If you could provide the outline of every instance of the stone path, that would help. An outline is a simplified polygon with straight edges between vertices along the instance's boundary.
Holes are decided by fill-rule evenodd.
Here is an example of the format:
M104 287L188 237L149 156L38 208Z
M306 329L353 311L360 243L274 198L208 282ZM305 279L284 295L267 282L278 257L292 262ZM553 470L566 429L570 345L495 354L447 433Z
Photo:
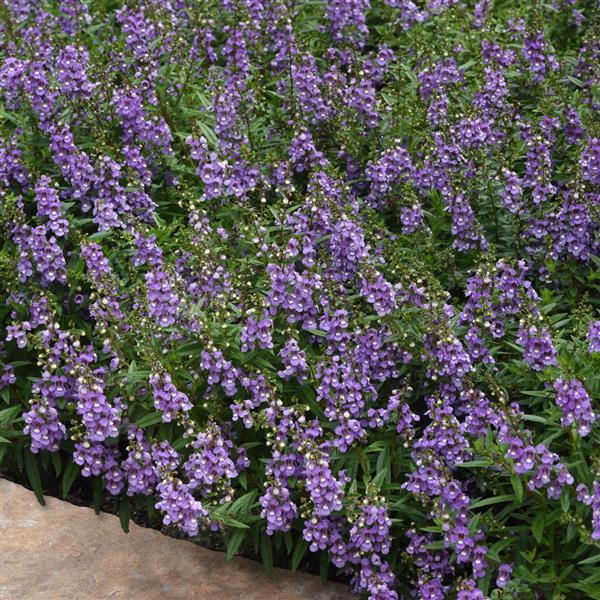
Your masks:
M31 491L11 482L0 480L0 600L85 600L120 599L143 600L238 600L349 600L353 597L344 586L330 583L322 584L318 577L276 569L272 578L267 577L260 564L238 557L228 563L222 553L210 551L184 540L170 538L155 530L143 528L131 523L129 535L122 531L117 517L109 514L95 515L93 509L78 507L48 496L46 508L39 505Z

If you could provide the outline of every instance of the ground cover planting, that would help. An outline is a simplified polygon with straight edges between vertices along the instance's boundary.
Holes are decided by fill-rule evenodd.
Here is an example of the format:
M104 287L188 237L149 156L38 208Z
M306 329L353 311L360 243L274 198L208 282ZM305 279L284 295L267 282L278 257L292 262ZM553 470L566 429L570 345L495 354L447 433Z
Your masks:
M190 539L218 533L229 556L251 549L269 570L283 555L294 570L314 553L323 576L344 576L354 590L371 599L600 598L600 258L600 136L598 78L600 20L593 0L414 0L213 0L51 1L2 0L0 8L0 450L3 470L23 471L40 500L50 486L67 496L75 483L86 482L96 503L112 497L126 529L132 511L143 510Z

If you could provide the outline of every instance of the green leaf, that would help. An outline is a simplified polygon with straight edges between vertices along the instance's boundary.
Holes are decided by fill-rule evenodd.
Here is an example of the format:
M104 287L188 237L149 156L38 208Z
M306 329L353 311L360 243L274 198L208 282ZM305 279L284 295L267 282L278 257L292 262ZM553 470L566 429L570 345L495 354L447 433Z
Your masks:
M247 493L235 500L231 506L228 511L230 514L235 515L243 511L248 512L253 505L257 496L258 490L253 490Z
M125 533L129 533L129 525L131 510L130 498L124 495L121 499L119 509L119 517L122 529Z
M242 529L237 529L230 537L226 547L226 559L229 561L236 555L239 548L246 535L246 530Z
M221 515L220 517L223 523L231 527L242 529L248 529L249 525L228 515Z
M471 505L470 508L474 509L499 503L507 502L511 502L515 500L515 494L505 494L507 495L502 495L483 499L476 502Z
M72 486L80 471L80 466L73 462L69 462L66 468L65 468L62 480L62 495L63 499L66 499Z
M330 559L328 554L324 552L320 554L320 575L322 582L326 582L329 570Z
M22 412L22 407L18 405L15 405L0 411L0 423L5 424L10 424L15 422L15 417Z
M309 329L305 330L312 334L319 337L327 337L327 333L324 331L317 329Z
M55 470L56 476L59 477L62 470L62 463L60 458L60 454L58 452L54 452L50 454L51 460Z
M546 514L543 512L538 512L538 513L533 520L531 528L534 537L539 544L542 539L545 524L545 520Z
M598 553L594 555L583 560L578 563L580 565L584 565L593 564L597 562L600 562L600 553Z
M292 572L296 571L301 561L305 554L308 547L308 543L301 537L296 544L292 557L291 564L291 568Z
M519 502L523 502L524 493L523 486L520 478L517 473L513 473L511 477L511 483L514 490L517 498Z
M462 468L488 467L494 464L489 461L485 460L476 460L474 461L469 461L457 464L456 466Z
M564 513L568 513L570 505L570 500L569 491L567 487L568 486L565 486L562 491L560 499L560 503L563 511Z
M103 496L104 484L103 480L99 478L94 478L92 485L92 490L93 504L96 514L99 514L101 508Z
M268 575L271 576L273 571L273 563L272 542L271 538L264 531L261 535L260 544L260 548L261 556L264 568Z
M290 531L286 531L284 534L284 540L286 547L286 551L288 556L292 553L293 547L293 539Z
M36 457L33 453L26 449L24 455L24 462L25 468L28 478L38 502L45 507L45 500L43 494L41 480Z
M308 548L308 542L304 538L300 538L296 543L296 547L294 549L294 553L292 556L292 573L294 573L300 564L300 562L304 557Z
M162 421L162 412L154 412L149 414L148 414L138 420L136 424L141 428L156 424Z

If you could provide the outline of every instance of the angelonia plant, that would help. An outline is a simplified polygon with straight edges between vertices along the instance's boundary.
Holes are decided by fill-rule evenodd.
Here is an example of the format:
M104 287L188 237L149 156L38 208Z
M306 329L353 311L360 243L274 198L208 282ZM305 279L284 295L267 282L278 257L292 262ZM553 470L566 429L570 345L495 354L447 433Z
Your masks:
M115 497L125 528L134 507L158 512L166 526L194 538L220 530L230 556L253 547L269 570L277 554L295 570L316 552L323 576L345 576L355 591L373 599L600 599L600 130L599 109L600 21L596 0L130 0L0 0L0 454L4 463L24 469L37 496L56 486L66 497L77 479L89 481L96 502Z

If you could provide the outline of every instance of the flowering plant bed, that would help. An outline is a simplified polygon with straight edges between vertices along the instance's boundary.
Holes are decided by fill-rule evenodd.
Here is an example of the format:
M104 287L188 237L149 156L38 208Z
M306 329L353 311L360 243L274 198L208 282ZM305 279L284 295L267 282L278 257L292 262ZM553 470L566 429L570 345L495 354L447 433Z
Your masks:
M293 570L316 553L323 574L339 572L370 598L600 598L599 270L600 148L598 125L598 18L593 0L518 1L282 0L13 1L0 4L0 204L0 401L0 457L24 472L41 502L45 489L59 487L65 497L81 479L89 480L95 504L112 497L126 530L132 510L147 511L192 539L218 530L229 555L254 550L270 571L275 556L286 555Z

